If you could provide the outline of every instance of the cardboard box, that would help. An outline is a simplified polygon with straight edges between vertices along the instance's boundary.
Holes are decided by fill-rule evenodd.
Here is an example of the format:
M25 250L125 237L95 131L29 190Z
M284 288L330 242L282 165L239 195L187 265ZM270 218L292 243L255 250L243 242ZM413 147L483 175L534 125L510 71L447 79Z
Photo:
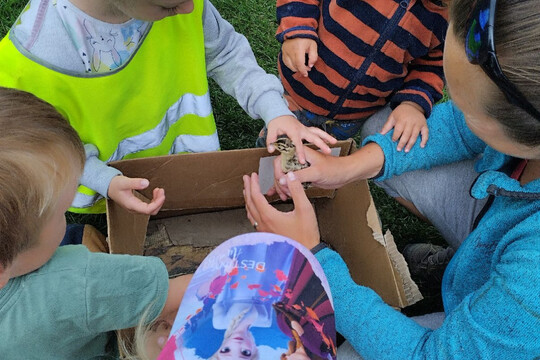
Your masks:
M179 242L186 241L193 246L204 242L215 233L223 238L216 238L218 242L253 229L246 218L244 207L242 175L258 171L262 158L273 156L264 149L245 149L238 150L176 155L118 161L112 164L127 176L148 178L150 182L149 189L160 187L165 189L166 201L160 213L152 219L177 219L179 226L171 226L167 231L181 233ZM322 238L339 252L346 262L353 278L357 283L374 289L389 305L399 308L409 305L422 298L410 276L406 264L396 248L390 233L383 234L380 222L366 181L358 181L337 190L307 189L308 195L315 205ZM109 200L107 204L108 229L111 253L142 255L150 216L130 213ZM340 142L335 146L340 148L340 156L349 155L354 149L354 142L350 140ZM141 199L151 197L151 190L141 192Z

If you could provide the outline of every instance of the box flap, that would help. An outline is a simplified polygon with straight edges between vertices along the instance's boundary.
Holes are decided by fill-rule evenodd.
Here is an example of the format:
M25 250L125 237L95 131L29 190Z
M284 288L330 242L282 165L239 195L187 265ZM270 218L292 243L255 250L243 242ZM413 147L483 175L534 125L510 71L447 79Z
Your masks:
M366 214L372 203L371 196L365 196L369 193L367 181L360 181L346 185L338 190L334 199L327 201L319 198L316 202L317 216L321 233L321 238L330 244L342 256L348 267L353 280L359 284L370 287L378 293L389 305L400 308L404 306L404 300L400 290L401 286L400 279L397 278L385 247L375 240L373 236L374 231L367 223Z
M258 171L260 157L274 156L262 148L237 150L183 154L116 161L109 164L120 170L125 176L147 178L150 182L150 186L141 193L148 198L152 198L152 190L157 186L165 189L166 200L162 210L174 210L239 207L244 205L242 176ZM309 188L307 195L311 197L332 196L334 191L315 188ZM353 140L341 141L331 147L341 147L341 156L347 155L351 151Z

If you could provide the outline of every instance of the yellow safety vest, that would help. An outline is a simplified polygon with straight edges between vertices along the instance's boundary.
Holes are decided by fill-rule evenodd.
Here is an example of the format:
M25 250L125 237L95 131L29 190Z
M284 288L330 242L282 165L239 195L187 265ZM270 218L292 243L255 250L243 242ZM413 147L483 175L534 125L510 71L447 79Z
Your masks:
M170 17L154 23L140 47L130 61L116 72L89 76L74 76L61 73L41 65L25 56L15 47L8 34L0 43L0 86L25 90L52 104L64 116L77 131L83 142L96 145L99 150L99 159L106 162L124 159L163 155L182 152L198 152L219 150L219 142L211 106L207 80L202 20L203 0L194 0L195 8L192 13ZM101 213L105 211L105 200L94 191L81 185L69 211L84 213Z

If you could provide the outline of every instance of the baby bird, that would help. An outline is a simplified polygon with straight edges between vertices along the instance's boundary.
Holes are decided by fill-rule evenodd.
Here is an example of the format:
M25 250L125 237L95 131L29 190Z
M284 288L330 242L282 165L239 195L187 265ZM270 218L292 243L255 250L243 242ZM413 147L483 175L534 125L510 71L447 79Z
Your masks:
M277 141L271 144L281 153L281 167L283 172L287 173L291 171L295 171L306 168L310 166L309 162L302 164L299 162L296 153L296 147L288 137L282 137L277 139ZM311 184L307 182L302 184L306 190Z

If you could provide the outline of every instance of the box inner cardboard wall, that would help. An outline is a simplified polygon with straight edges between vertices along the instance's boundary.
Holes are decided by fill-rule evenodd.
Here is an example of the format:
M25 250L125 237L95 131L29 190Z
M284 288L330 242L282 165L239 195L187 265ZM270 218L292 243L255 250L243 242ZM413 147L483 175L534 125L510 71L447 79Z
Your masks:
M226 240L238 235L255 231L253 227L247 218L245 207L233 209L159 218L149 221L143 249L144 256L156 256L161 258L167 267L170 277L175 277L180 275L194 273L198 266L213 249ZM292 204L277 204L276 207L282 211L289 211L293 208Z

